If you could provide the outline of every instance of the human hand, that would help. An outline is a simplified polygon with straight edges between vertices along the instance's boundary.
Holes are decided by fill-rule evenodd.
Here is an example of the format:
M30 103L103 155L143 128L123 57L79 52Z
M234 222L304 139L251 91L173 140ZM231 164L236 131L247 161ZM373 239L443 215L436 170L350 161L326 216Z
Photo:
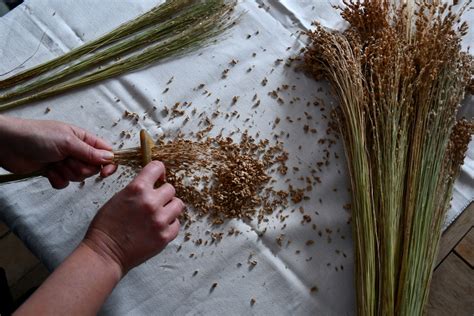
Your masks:
M113 173L117 168L111 164L113 157L112 148L103 140L78 127L55 121L26 120L10 117L0 116L0 166L14 173L28 173L47 168L46 175L53 187L58 189L66 187L71 180L79 182L99 172L105 177Z
M109 200L100 210L92 222L84 239L83 243L107 260L115 262L119 265L123 275L133 268L162 251L179 233L180 224L177 218L184 208L184 204L179 198L175 197L175 188L167 182L155 190L154 185L156 181L165 177L165 167L163 163L156 161L151 161L129 185Z

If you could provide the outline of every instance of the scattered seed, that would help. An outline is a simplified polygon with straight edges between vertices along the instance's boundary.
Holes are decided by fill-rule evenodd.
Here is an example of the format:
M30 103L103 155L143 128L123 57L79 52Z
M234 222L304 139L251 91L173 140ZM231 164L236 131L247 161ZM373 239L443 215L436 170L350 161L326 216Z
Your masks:
M232 101L232 105L235 105L237 102L239 98L239 96L233 96Z

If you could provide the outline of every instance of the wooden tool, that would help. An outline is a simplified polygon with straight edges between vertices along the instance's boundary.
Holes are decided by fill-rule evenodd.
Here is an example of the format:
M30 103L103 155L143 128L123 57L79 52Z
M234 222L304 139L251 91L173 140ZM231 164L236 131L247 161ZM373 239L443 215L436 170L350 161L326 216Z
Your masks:
M154 142L152 138L146 130L142 129L140 132L140 142L142 158L142 167L146 166L146 165L152 161L152 150L155 146Z
M140 147L142 158L142 167L144 167L149 163L152 161L152 151L155 146L155 143L152 138L146 130L142 129L140 132ZM158 180L157 180L155 184L155 188L160 186L166 182L166 181L160 179Z

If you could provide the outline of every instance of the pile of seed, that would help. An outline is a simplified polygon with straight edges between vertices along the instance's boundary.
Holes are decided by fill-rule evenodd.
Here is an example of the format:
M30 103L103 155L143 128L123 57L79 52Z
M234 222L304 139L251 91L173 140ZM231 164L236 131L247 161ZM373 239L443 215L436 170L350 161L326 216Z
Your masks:
M272 179L270 175L287 169L285 165L288 155L283 150L281 144L271 146L268 140L263 140L256 142L254 138L243 132L240 142L236 143L229 137L210 137L196 141L179 137L169 140L160 139L153 151L153 159L162 161L167 169L167 179L176 189L177 195L192 207L192 212L186 211L183 215L184 222L189 225L198 217L208 216L213 225L222 224L225 219L245 219L250 220L257 218L261 222L265 215L288 204L287 200L290 195L274 190L271 185ZM140 151L136 149L117 152L115 156L115 163L129 166L135 169L140 168Z

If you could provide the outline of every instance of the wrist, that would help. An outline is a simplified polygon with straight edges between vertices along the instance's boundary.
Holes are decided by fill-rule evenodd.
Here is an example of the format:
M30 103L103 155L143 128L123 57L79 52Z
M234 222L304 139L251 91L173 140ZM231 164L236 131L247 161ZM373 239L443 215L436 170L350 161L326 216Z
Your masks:
M120 252L119 247L115 246L115 241L106 234L98 230L94 229L90 229L84 239L81 243L80 247L85 247L108 266L111 267L118 277L119 281L127 272L127 270L121 260L123 256Z
M10 146L11 140L15 138L15 130L14 126L18 119L12 117L8 117L0 114L0 167L4 167L5 159L5 155L8 151Z
M24 151L34 151L24 142L28 141L28 133L32 133L28 120L4 115L0 115L0 166L14 173L23 173L37 171L33 169L24 171L23 169L28 169L23 160L25 155ZM18 162L22 160L22 164ZM21 165L21 167L17 166Z

